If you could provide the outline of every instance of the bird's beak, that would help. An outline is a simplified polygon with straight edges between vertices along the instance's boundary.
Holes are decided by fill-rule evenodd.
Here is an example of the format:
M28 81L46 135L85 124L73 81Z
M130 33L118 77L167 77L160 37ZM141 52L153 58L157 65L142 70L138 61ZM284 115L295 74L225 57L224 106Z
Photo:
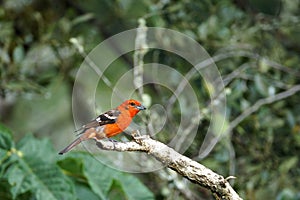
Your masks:
M139 106L136 106L137 109L141 110L145 110L147 108L142 105Z

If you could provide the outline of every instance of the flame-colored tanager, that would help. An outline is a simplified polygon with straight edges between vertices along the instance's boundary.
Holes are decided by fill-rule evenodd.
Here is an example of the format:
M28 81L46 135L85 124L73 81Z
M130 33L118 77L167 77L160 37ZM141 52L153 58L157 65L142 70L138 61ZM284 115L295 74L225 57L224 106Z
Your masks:
M79 130L81 131L80 136L65 148L58 153L63 154L69 151L84 140L92 139L99 140L112 137L124 131L130 124L133 118L140 110L144 110L146 109L140 102L136 100L131 99L125 101L120 105L116 108L99 115L97 118L83 126Z

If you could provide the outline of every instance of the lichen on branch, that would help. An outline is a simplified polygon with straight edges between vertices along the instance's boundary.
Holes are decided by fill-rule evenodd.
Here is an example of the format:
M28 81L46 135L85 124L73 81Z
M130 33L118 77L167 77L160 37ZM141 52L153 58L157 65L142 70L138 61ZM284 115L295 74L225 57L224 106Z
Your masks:
M117 151L123 152L130 151L137 151L144 152L152 156L156 159L164 164L169 168L175 171L194 183L195 183L208 189L212 192L216 199L237 200L242 200L239 196L224 177L214 172L208 168L193 160L177 152L173 149L162 143L149 137L148 135L140 136L139 131L132 132L133 141L125 142L113 142L100 140L96 143L98 147L104 150Z

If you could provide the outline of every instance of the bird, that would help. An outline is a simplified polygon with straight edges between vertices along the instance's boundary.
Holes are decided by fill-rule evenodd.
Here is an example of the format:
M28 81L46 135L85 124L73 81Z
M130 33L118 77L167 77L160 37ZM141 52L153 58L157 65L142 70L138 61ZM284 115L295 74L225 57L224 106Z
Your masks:
M119 134L123 132L130 124L133 118L142 110L146 109L138 100L130 99L125 101L117 107L106 112L100 115L93 120L86 124L81 127L78 131L80 131L79 136L71 143L59 152L60 155L67 153L77 145L83 141L91 139L98 140L109 138Z

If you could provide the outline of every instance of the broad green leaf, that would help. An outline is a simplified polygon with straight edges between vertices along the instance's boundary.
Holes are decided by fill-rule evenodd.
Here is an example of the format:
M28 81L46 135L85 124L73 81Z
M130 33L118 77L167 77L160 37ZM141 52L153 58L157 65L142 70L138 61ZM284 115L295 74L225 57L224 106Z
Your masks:
M3 149L10 150L14 145L11 131L8 128L4 127L1 123L0 126L0 149Z
M8 156L7 155L8 151L6 150L0 149L0 164L4 164L2 162L7 158L4 158ZM0 168L1 170L1 166Z
M7 180L3 179L5 178L0 178L0 197L1 199L10 200L12 199L12 195L10 193L10 185Z
M17 152L19 153L11 155L18 158L14 164L8 169L6 176L10 185L11 185L10 191L13 197L15 198L28 192L34 196L34 199L41 200L50 200L71 199L75 199L74 187L72 183L69 178L65 176L54 162L53 155L57 154L56 153L48 141L44 139L42 140L38 140L30 136L26 136L28 137L23 138L17 146L18 147Z
M88 186L83 184L78 183L75 185L75 189L78 199L81 200L99 200L98 194L97 196Z
M143 185L141 181L132 175L124 173L108 167L104 165L91 156L90 154L77 152L72 152L66 159L59 161L59 165L71 176L79 178L83 179L83 177L87 180L88 184L94 193L98 195L102 199L107 199L110 191L114 190L118 190L122 191L122 199L154 199L153 194ZM116 182L118 184L112 184Z
M118 181L114 180L110 190L108 194L108 199L120 200L127 199L125 194L123 190L122 189L121 183Z
M116 172L115 171L107 167L95 159L90 155L85 153L81 153L75 152L77 153L72 153L71 156L72 157L82 160L83 164L83 174L86 178L90 187L91 187L92 191L96 194L102 199L106 199L107 194L111 186L113 181L113 177L112 174Z
M68 158L59 161L58 163L61 168L69 173L75 174L75 176L77 176L82 175L83 171L83 163L81 159L77 159L72 157L66 157Z
M52 145L49 140L45 138L39 140L35 138L31 135L26 135L17 145L17 149L23 153L25 157L29 160L32 158L39 159L42 161L49 162L54 162L56 157L56 153L54 150Z
M123 191L127 198L125 199L132 200L137 200L135 199L142 200L150 200L154 199L154 196L152 192L146 187L143 184L139 179L130 174L122 173L118 172L120 173L115 174L118 176L115 176L115 180L119 182L121 186Z
M29 180L27 179L25 179L26 173L22 170L16 165L12 166L14 167L11 167L7 174L8 178L8 180L11 186L10 191L14 199L19 194L20 194L24 193L30 190L31 184L28 182L24 182Z

